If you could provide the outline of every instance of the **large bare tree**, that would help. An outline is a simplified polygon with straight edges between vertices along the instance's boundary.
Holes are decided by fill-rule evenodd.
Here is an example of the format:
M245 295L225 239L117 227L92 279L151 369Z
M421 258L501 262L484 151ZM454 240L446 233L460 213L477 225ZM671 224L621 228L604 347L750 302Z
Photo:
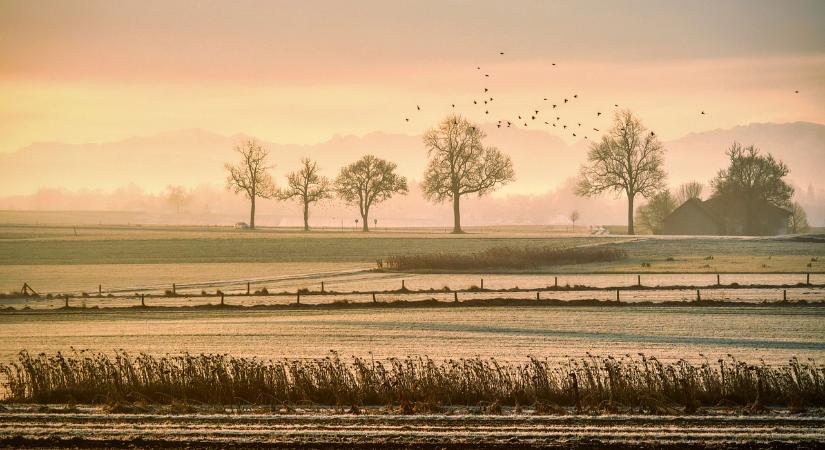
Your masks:
M372 155L366 155L359 160L343 168L335 182L335 188L340 198L349 204L358 206L362 221L362 230L365 232L369 231L368 219L370 207L375 204L391 198L395 193L406 194L408 190L406 178L395 173L396 164L376 157Z
M450 115L435 127L426 132L423 138L430 160L424 174L422 189L426 199L437 202L442 202L449 199L453 202L454 225L453 233L461 233L460 197L464 195L473 194L482 196L492 191L498 186L514 180L514 171L510 157L502 153L495 147L486 147L482 144L486 134L473 124L458 115Z
M781 161L777 160L770 154L764 155L760 153L759 149L752 145L745 147L735 141L727 153L730 159L730 164L728 168L720 170L717 175L711 182L713 189L713 197L727 195L742 203L745 209L745 233L753 235L760 233L758 216L758 212L766 203L779 207L790 208L794 188L783 179L788 175L790 169Z
M308 221L310 204L324 199L331 198L333 190L332 184L327 177L320 175L317 163L308 158L303 158L301 162L301 166L299 170L292 172L287 175L287 186L283 189L279 190L278 197L283 200L292 199L296 199L302 204L303 208L304 231L309 231L309 225Z
M276 194L275 184L269 172L272 166L267 164L267 159L270 152L254 139L249 139L235 146L234 150L241 158L237 165L226 163L225 167L228 172L227 181L227 189L234 191L236 194L242 193L251 201L250 214L250 221L249 225L251 229L255 229L255 220L256 198L270 199Z
M607 191L626 194L628 202L627 216L628 226L628 234L635 234L634 225L634 198L639 195L648 198L665 187L666 174L663 169L664 155L664 148L654 133L648 131L636 117L628 110L616 112L613 127L601 137L601 142L591 144L586 164L582 165L575 193L581 196L595 196Z

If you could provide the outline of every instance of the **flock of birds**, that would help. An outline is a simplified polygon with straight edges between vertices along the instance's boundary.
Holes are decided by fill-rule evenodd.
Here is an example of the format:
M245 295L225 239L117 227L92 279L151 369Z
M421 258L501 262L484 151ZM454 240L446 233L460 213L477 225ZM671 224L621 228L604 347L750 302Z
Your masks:
M548 106L551 112L549 116L546 112L539 109L533 109L525 113L499 119L495 122L497 128L509 128L520 123L525 128L529 127L528 123L543 123L547 127L561 128L562 132L570 132L574 138L581 136L585 139L590 139L582 130L600 132L598 127L582 127L582 121L576 120L569 125L562 122L562 116L560 112L564 106L578 99L579 95L574 93L555 102L547 97L543 97L542 103ZM473 99L473 107L483 107L484 116L490 116L490 106L495 99L490 94L489 88L483 87L480 98ZM603 114L601 111L595 111L594 118L601 118ZM490 78L490 73L480 72L485 80ZM701 110L698 116L706 116L705 110ZM423 110L420 105L416 105L416 112ZM481 66L476 66L476 71L482 71ZM405 122L410 122L410 117L404 117ZM450 105L452 109L456 109L456 103ZM619 104L614 102L613 107L618 108ZM794 94L799 94L799 90L795 90ZM504 55L504 52L499 52L499 55ZM550 63L555 67L557 63ZM656 133L650 132L652 137ZM575 128L572 123L576 124Z

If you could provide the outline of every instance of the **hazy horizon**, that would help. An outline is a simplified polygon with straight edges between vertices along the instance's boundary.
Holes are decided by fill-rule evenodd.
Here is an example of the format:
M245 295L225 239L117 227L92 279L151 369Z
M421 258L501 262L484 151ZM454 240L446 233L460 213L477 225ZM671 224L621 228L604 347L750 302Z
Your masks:
M342 164L370 151L399 164L399 171L412 181L419 180L427 157L419 136L448 114L456 112L486 127L489 143L513 157L517 179L481 202L496 221L513 219L493 205L522 198L544 204L551 211L525 211L528 223L559 223L574 207L592 211L593 223L622 221L621 200L566 198L589 144L610 126L614 110L629 108L665 142L669 186L695 179L706 184L724 162L724 150L735 140L755 145L790 164L792 182L813 223L825 224L825 186L818 176L825 163L825 30L821 25L825 4L814 1L784 3L739 0L716 4L641 1L626 3L580 2L418 2L411 4L313 2L298 4L249 0L235 3L179 1L165 2L54 1L45 6L23 1L0 2L0 24L6 36L0 46L0 132L0 208L62 209L80 203L121 210L129 204L119 193L141 191L146 206L169 185L222 192L222 164L231 160L231 137L253 136L273 146L274 176L281 180L303 155L317 158L327 176L334 176ZM438 217L446 207L407 203L409 216ZM244 210L244 198L220 200L225 210ZM179 137L181 130L203 130L204 142ZM512 120L512 128L495 128L498 120ZM791 127L800 123L816 125L801 132Z

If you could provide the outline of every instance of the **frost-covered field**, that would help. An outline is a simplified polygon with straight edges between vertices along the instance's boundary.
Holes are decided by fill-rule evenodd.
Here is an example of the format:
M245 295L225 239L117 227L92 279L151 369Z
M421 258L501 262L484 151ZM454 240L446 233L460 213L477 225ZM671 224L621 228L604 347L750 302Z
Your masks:
M825 442L825 418L820 413L796 415L777 410L767 415L751 416L719 411L693 417L617 415L600 416L582 415L542 416L527 408L520 412L505 410L499 415L480 415L468 409L450 410L448 414L422 415L399 415L379 410L364 410L357 414L341 414L331 410L303 410L287 413L229 411L175 414L156 412L137 414L109 414L98 408L53 408L45 410L32 407L14 407L0 412L0 445L31 446L35 445L110 446L130 445L160 447L192 446L222 448L233 446L296 448L363 448L391 444L398 448L541 448L712 448L720 447L757 448L814 448Z
M825 309L816 307L730 307L684 308L645 306L609 307L569 307L499 307L314 310L143 310L24 312L0 314L0 361L11 361L19 350L26 349L32 353L68 351L71 347L96 351L123 350L155 354L178 353L226 353L236 356L307 358L325 357L331 349L343 355L382 358L424 355L439 359L479 356L521 361L532 355L543 358L583 357L588 352L599 355L645 352L667 362L681 358L702 362L702 354L713 361L730 353L741 360L783 363L793 356L825 361Z

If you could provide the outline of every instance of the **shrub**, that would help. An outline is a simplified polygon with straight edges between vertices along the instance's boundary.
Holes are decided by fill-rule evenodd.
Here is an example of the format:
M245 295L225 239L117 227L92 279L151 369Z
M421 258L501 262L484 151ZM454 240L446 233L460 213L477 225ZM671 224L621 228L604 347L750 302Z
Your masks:
M546 266L613 261L625 258L626 252L617 248L605 246L589 246L564 248L548 247L526 248L497 247L470 254L442 253L414 255L394 256L389 257L384 260L384 267L393 270L401 271L420 270L448 270L469 271L473 270L505 268L514 269L528 269Z

